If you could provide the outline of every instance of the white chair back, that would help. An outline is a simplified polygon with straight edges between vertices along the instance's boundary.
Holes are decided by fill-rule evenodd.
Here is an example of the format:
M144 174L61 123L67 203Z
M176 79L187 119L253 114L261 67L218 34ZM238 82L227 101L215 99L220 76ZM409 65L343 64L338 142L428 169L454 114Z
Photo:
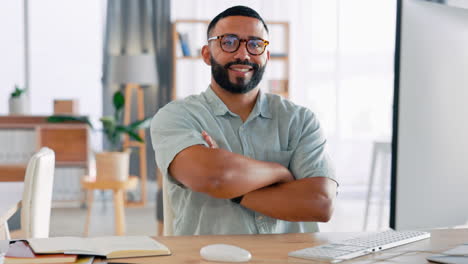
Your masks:
M168 179L164 176L162 176L162 180L163 202L164 227L163 232L164 232L164 236L169 236L173 235L173 219L174 217L172 209L171 204L170 198L168 194L168 182L167 184Z
M55 155L52 149L44 147L32 156L27 166L24 182L24 190L22 199L21 220L21 227L24 238L47 238L49 235L49 229L51 209L53 183L55 163Z

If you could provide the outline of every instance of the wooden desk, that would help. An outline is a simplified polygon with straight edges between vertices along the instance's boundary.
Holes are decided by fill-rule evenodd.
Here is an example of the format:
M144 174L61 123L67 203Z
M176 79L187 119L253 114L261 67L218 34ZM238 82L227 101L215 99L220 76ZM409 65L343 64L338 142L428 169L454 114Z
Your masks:
M154 237L159 241L169 247L172 252L172 256L162 256L154 257L113 260L112 262L129 263L203 263L209 264L214 262L207 262L202 260L199 254L200 248L206 245L216 243L224 243L236 245L244 248L250 251L252 255L252 259L249 263L296 263L298 264L325 263L288 257L288 252L300 249L349 238L359 235L359 233L309 233L303 234L263 235L243 235L221 236L184 236ZM371 264L376 263L381 264L412 263L428 263L425 258L435 253L417 251L421 251L442 252L457 245L468 242L468 229L443 229L431 231L432 238L423 240L373 254L354 259L343 263Z
M0 182L0 239L4 238L5 231L5 227L4 225L7 220L19 209L21 200L22 198L24 182Z

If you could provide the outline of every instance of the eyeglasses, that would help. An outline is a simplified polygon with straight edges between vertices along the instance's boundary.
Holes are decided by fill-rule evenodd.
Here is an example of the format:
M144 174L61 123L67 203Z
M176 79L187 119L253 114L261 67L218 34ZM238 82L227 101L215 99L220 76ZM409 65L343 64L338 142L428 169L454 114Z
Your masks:
M220 46L223 51L230 53L236 52L239 48L241 42L246 42L246 48L249 54L254 55L262 55L269 43L269 41L258 38L245 39L241 39L237 36L232 34L224 34L226 35L215 36L207 39L208 41L220 39Z

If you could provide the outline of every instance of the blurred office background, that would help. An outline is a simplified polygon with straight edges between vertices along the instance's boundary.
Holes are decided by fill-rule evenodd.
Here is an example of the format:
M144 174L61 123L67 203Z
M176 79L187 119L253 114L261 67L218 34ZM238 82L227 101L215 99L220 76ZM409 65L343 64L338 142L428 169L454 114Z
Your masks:
M159 15L149 21L209 20L227 7L240 4L254 8L268 21L285 21L289 23L288 84L290 100L313 110L318 116L328 138L329 150L334 161L340 185L335 214L330 222L321 225L322 231L342 231L379 230L388 228L388 213L389 203L392 115L396 14L396 0L385 1L365 0L293 0L289 1L271 0L242 1L220 0L155 0L151 1L39 0L20 1L9 0L0 2L1 61L0 66L0 115L8 115L8 99L14 85L26 86L25 68L29 69L29 94L31 115L51 115L53 100L59 98L73 98L79 102L80 114L88 116L94 123L110 108L109 91L120 86L107 87L103 80L103 66L106 62L106 24L110 15L138 13L138 17ZM148 204L144 207L126 209L128 234L156 234L156 184L154 154L148 153ZM82 233L86 209L57 202L52 211L51 235L78 235ZM100 204L93 211L92 234L112 233L112 229L107 223L113 222L112 205L109 195L99 193ZM158 96L172 97L161 89L172 89L171 71L160 77L146 101L146 115L152 115L163 102ZM202 74L180 68L177 73L178 93L185 94L178 78L199 85L194 90L203 91L210 80L209 71L201 70ZM156 31L153 24L148 33L155 34L153 41L157 40L159 31L169 41L173 41L170 27ZM24 33L25 23L28 23L29 65L25 66ZM99 133L92 133L91 143L93 150L102 150L102 139ZM159 61L174 63L172 51L158 54L153 48ZM166 8L164 12L156 12L157 5ZM373 179L373 191L368 198L371 179ZM179 50L178 42L170 45ZM270 75L276 67L272 62ZM118 11L109 8L128 8ZM28 11L25 18L25 2ZM192 47L194 53L199 49Z

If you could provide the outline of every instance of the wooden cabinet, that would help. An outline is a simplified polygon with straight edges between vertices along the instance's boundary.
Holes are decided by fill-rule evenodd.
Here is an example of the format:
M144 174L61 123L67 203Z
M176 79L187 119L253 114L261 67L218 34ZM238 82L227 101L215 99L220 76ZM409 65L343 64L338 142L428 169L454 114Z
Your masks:
M172 78L173 84L172 90L173 100L180 99L192 94L198 94L206 89L210 82L211 76L210 67L203 62L201 55L201 47L206 44L206 33L207 27L210 21L206 20L177 20L172 24L173 44L173 74ZM269 28L270 34L270 44L267 49L270 51L270 59L262 81L260 85L262 91L279 94L287 98L289 97L289 85L290 81L289 68L289 22L274 21L266 22Z
M82 201L82 195L80 183L80 177L88 173L89 139L88 125L84 123L48 123L45 116L0 116L0 163L0 181L23 181L27 164L31 156L42 147L48 147L55 151L56 167L54 181L54 200L61 200Z

